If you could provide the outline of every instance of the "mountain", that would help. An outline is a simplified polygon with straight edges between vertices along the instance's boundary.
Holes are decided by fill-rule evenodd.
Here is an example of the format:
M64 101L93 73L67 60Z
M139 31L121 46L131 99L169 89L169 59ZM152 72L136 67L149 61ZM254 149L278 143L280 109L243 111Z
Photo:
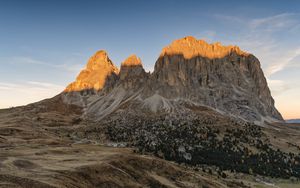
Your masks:
M75 82L71 83L66 89L63 94L64 101L70 104L74 104L86 107L86 115L98 121L106 117L119 116L125 111L139 116L144 116L149 114L158 115L165 113L170 114L176 114L195 113L195 109L205 106L212 109L220 113L245 121L254 122L258 124L265 122L283 121L282 117L274 106L274 101L272 97L265 78L261 69L259 60L251 54L242 51L236 46L223 46L219 43L209 44L202 40L198 40L193 37L186 37L175 41L163 49L156 62L153 73L146 73L139 58L133 55L128 58L123 62L119 71L109 59L107 54L103 51L98 52L90 58L86 68L80 73Z

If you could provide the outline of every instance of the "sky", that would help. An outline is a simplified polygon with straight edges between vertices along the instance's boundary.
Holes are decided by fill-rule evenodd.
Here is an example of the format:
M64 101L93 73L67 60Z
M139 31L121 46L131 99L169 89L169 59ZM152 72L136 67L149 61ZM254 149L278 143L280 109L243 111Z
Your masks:
M135 54L140 57L146 70L152 71L161 49L172 41L187 36L193 36L199 39L203 39L211 43L218 41L225 45L237 45L243 50L255 55L260 61L277 108L286 119L300 118L300 1L295 0L249 1L244 0L234 1L228 0L224 1L160 0L138 0L82 1L45 0L41 1L33 0L11 0L7 1L0 1L0 108L23 105L54 96L62 91L68 84L74 80L79 72L85 65L89 57L99 50L103 49L107 51L111 60L118 66L131 54Z

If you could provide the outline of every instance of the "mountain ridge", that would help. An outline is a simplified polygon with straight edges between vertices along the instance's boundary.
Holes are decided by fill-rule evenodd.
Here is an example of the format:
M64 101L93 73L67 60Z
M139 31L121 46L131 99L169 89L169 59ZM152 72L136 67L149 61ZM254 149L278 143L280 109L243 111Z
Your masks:
M88 82L89 75L87 78L81 77L82 72L72 84L77 86L74 93L69 85L65 91L64 99L68 104L74 101L78 104L78 99L84 98L84 102L79 105L87 107L86 113L91 117L97 117L98 120L112 113L117 113L121 106L127 105L127 111L131 111L135 108L139 108L141 112L146 110L146 113L172 113L176 111L190 111L183 106L189 105L210 107L218 111L243 120L259 123L277 121L282 121L283 118L274 106L274 100L271 95L267 82L261 69L259 60L253 55L245 52L236 46L223 46L219 43L209 44L202 40L197 40L193 37L184 37L184 38L176 40L163 49L156 62L152 73L146 73L143 67L141 60L135 55L130 56L121 64L120 71L109 59L107 53L103 57L96 54L90 59L87 65L87 70L97 70L88 73L97 75L96 78L103 72L102 77L101 84L96 80L87 85L96 87L86 87L83 83ZM78 87L83 85L84 94L76 94ZM93 69L89 68L90 64L101 69ZM102 69L102 64L109 65L107 69ZM84 91L89 89L89 93Z
M224 46L219 42L214 43L210 44L208 43L204 40L198 40L192 36L188 36L174 41L169 45L163 48L161 53L160 56L170 55L175 54L181 54L186 58L190 58L194 57L199 56L205 57L213 59L217 58L221 58L229 54L234 52L242 56L248 56L249 54L243 51L237 46L230 45L228 46Z

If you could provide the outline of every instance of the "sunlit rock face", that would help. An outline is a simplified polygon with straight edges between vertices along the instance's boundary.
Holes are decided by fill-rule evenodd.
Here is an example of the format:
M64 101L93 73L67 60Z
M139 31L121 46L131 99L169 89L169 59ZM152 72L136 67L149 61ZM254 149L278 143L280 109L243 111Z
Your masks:
M181 54L184 58L189 59L198 56L210 58L222 58L227 55L234 52L235 53L242 56L247 56L248 54L247 53L240 50L238 46L222 46L219 42L211 44L209 44L203 40L198 40L191 36L189 36L174 41L168 46L164 48L163 49L160 56L172 55L176 55Z
M103 89L105 85L109 84L114 84L117 79L117 76L119 71L118 69L112 62L109 58L107 53L103 50L96 52L89 60L87 64L85 69L80 72L76 79L73 83L69 84L65 90L65 92L81 91L86 90L94 90L99 91Z
M112 117L125 116L130 113L137 116L166 114L171 115L174 113L188 117L187 114L196 114L195 110L202 106L205 106L213 109L220 113L247 121L256 122L260 123L266 121L281 121L282 117L274 106L274 101L272 97L258 59L251 54L242 51L236 46L223 46L219 43L209 44L202 40L197 40L192 37L186 37L175 41L163 49L158 59L155 64L154 72L150 74L145 72L140 59L134 55L127 58L121 65L120 72L111 62L104 51L97 52L89 61L85 70L82 71L74 83L70 84L65 91L65 101L68 103L77 104L87 107L86 113L89 117L100 120L106 117ZM69 91L81 91L88 89L93 89L97 95L75 94L69 95Z

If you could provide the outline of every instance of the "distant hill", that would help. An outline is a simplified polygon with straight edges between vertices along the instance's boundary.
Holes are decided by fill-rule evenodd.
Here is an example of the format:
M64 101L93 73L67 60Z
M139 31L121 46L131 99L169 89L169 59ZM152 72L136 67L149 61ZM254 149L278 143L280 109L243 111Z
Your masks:
M290 120L286 120L286 123L300 123L300 119L288 119Z

